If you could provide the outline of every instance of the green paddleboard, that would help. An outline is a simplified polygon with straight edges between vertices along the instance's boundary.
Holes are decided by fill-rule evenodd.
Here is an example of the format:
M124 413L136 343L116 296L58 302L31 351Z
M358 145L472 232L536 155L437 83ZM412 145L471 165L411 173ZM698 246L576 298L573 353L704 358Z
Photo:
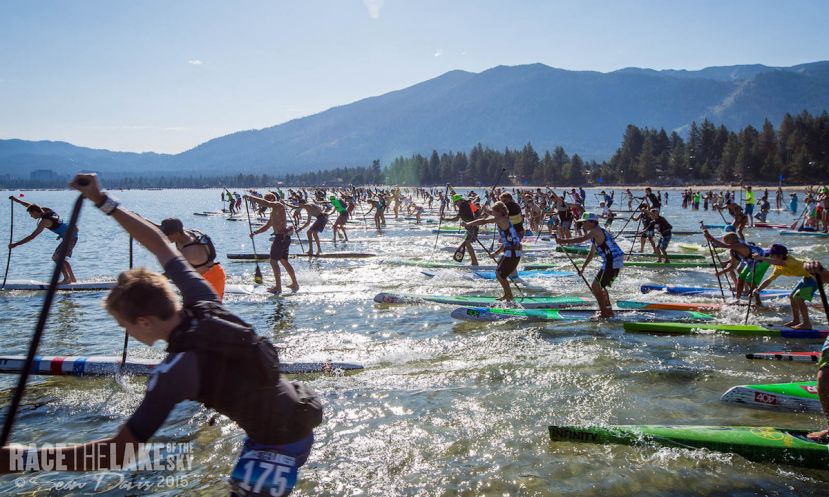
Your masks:
M500 300L493 296L469 295L428 295L408 294L378 293L373 300L378 303L395 303L432 302L451 305L484 307L498 304L503 305L504 301ZM528 309L553 309L586 306L595 303L595 299L582 297L557 296L555 297L515 297L514 302Z
M628 322L623 325L626 332L635 332L665 334L688 334L702 332L715 332L732 335L755 336L772 336L788 338L811 339L822 339L829 335L829 330L797 330L789 328L773 326L743 325L721 324L717 323L711 324L693 324L670 322Z
M821 412L821 407L817 391L816 382L811 381L807 382L749 385L740 385L732 387L721 396L721 401L756 408L786 412Z
M711 264L703 261L695 262L680 262L658 263L654 261L624 261L624 267L644 268L665 269L695 268L706 267L711 267ZM540 263L536 264L528 264L523 267L527 270L536 269L547 269L560 267L563 263ZM585 260L574 260L575 264L581 266ZM594 258L594 262L600 260Z
M577 254L584 255L588 254L590 249L588 247L572 246L563 246L559 245L554 249L558 252L564 252L572 254ZM674 252L668 254L670 258L679 259L684 259L686 260L691 259L695 260L700 259L706 259L706 256L699 254L673 253ZM632 257L655 258L658 256L653 253L631 253Z
M550 440L607 444L619 444L639 446L655 445L691 449L707 449L712 451L734 453L753 461L761 462L780 463L812 468L829 469L829 446L808 440L805 436L807 431L792 430L770 427L732 426L672 426L650 425L617 425L613 426L580 427L576 426L549 426Z

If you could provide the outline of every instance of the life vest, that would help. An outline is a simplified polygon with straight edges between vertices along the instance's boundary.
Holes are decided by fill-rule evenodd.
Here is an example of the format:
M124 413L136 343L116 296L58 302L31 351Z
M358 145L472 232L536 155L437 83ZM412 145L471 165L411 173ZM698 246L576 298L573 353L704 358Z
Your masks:
M290 443L308 436L322 421L322 404L314 392L299 384L290 384L280 378L278 352L266 338L256 335L250 325L215 302L202 301L183 309L184 320L170 335L167 353L193 352L197 354L200 379L199 389L196 400L233 420L256 442L274 444Z
M44 213L45 214L41 217L54 223L52 227L46 227L51 231L57 235L59 240L65 238L69 228L68 224L62 221L59 215L55 212L50 209L43 209ZM77 237L77 230L74 235Z
M625 254L618 245L608 231L603 228L599 228L604 235L605 241L600 245L593 240L591 240L591 244L596 248L596 252L603 258L602 269L606 269L610 261L610 267L616 269L620 269L623 265L624 258Z
M204 263L196 265L191 264L193 268L196 268L204 266L210 263L216 259L217 253L214 244L209 236L197 230L187 230L195 239L195 240L182 246L184 248L195 245L200 245L206 247L208 251L207 259Z

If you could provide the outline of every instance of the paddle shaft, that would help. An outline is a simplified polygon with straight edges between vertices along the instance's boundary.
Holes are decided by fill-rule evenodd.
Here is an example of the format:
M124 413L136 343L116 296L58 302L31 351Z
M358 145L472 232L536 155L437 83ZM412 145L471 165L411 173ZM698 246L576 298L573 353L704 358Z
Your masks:
M755 289L753 287L752 290L749 292L748 299L747 309L744 321L744 325L747 325L750 312L751 308L751 303L754 297L755 293ZM753 261L752 265L751 278L750 286L754 285L756 273L756 268L757 262Z
M437 248L438 241L441 229L442 222L444 214L444 205L448 205L447 198L449 187L449 183L447 183L445 189L443 198L441 201L441 206L439 210L439 221L436 236L435 244L434 244L432 256L433 256Z
M249 203L248 199L245 199L245 205L248 224L251 241L254 254L258 254L255 247L255 239L252 228L252 224L249 212ZM258 258L254 259L256 265L254 281L258 284L262 284L262 275L261 270L258 263Z
M817 282L820 295L825 315L828 323L829 323L829 301L828 303L824 287L823 286L823 282L822 277L818 274L814 274Z
M20 403L25 392L26 386L45 327L51 306L57 290L57 284L62 274L62 269L70 246L69 242L61 244L59 253L54 268L49 287L44 299L43 304L34 333L31 340L24 365L10 405L8 409L0 439L0 447L5 447L8 443ZM76 230L84 196L79 196L74 205L68 226L67 235L71 236Z
M10 207L10 229L9 244L13 243L14 212L14 205L15 203L13 199L10 199L11 206ZM10 246L8 250L7 263L1 288L5 288L8 273L10 266L10 261L12 250Z
M125 330L124 346L123 347L122 354L121 369L122 371L126 363L127 358L127 354L129 339L129 333ZM129 270L133 269L134 264L133 253L133 243L134 239L131 235L129 238Z
M718 265L717 263L718 259L713 248L711 241L706 238L707 246L708 244L709 251L715 271L715 276L716 276L723 300L725 304L727 300L724 291L721 280L721 277L718 271ZM700 221L700 226L704 231L703 221ZM730 282L729 285L730 288Z

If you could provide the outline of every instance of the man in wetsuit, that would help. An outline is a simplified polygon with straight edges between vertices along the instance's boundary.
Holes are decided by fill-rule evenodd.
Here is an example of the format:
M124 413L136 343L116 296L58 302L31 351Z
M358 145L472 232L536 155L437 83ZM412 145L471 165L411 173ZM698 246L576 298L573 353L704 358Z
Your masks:
M251 233L251 237L264 232L272 227L274 232L270 251L269 261L273 271L276 284L268 290L276 294L282 293L280 263L284 267L291 280L291 284L288 288L295 292L300 288L293 268L288 260L292 229L287 226L286 206L277 200L275 195L269 192L262 198L251 196L246 196L247 199L260 205L264 205L271 208L271 214L266 224Z
M223 300L226 278L226 274L222 266L216 260L217 254L211 238L198 230L184 230L181 220L174 218L163 219L159 227L169 240L175 243L177 248L189 263L213 288L219 297L219 301Z
M61 269L63 279L57 283L60 285L73 283L77 281L68 259L72 257L73 250L78 240L78 230L76 226L73 233L68 233L69 227L67 223L63 222L58 214L49 208L26 202L10 195L11 200L24 206L31 218L39 220L35 229L31 234L17 242L10 243L7 248L12 249L31 241L41 234L45 228L57 235L57 239L62 240L53 253L52 260L57 262L60 253L66 247L66 258Z
M155 255L167 275L179 289L182 297L181 305L164 275L142 268L130 270L119 275L118 282L105 299L106 309L129 335L149 346L160 340L167 342L167 356L155 369L147 384L146 397L114 437L75 446L39 449L40 456L62 461L70 472L113 469L123 464L127 454L141 454L139 443L148 441L161 426L175 406L186 399L196 401L233 420L247 435L230 481L233 495L287 495L296 483L298 470L306 461L314 441L313 428L322 422L322 405L312 391L300 383L290 383L280 376L277 351L266 339L255 334L252 327L223 307L212 288L186 261L155 226L138 215L120 208L118 203L101 190L96 176L92 174L77 175L71 185L117 222L136 240ZM0 453L0 469L11 471L12 449L6 447Z
M587 241L591 241L591 248L583 265L579 270L579 274L583 274L586 268L597 252L602 258L602 265L591 285L591 290L595 297L600 308L599 318L610 318L614 316L607 288L611 286L624 264L624 253L616 243L612 235L605 229L599 226L599 218L596 214L584 212L581 220L586 234L582 236L573 238L557 238L557 243L561 245L574 245Z
M442 217L442 221L454 222L460 220L466 223L471 223L476 218L472 210L469 200L465 199L460 194L453 194L451 198L459 214L451 218ZM468 252L470 256L471 265L477 266L478 262L473 243L478 240L479 227L474 225L466 228L467 234L461 246L464 250Z

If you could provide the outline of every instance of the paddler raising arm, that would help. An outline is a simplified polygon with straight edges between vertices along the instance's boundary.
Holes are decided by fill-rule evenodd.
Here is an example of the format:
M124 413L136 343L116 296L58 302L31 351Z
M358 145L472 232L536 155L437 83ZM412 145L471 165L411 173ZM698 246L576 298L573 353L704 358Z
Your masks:
M52 256L52 260L56 262L64 246L66 246L66 258L61 269L63 279L57 284L69 284L77 281L68 260L72 255L74 247L78 240L78 230L76 226L74 233L68 233L69 225L62 221L60 217L56 212L49 208L26 202L10 195L9 199L22 205L26 208L28 214L34 219L39 220L35 229L31 234L17 242L10 243L8 247L12 249L16 247L30 242L42 233L45 228L55 233L61 242L55 250Z
M500 239L501 246L492 255L503 254L499 260L496 270L496 278L502 287L504 294L499 300L504 300L510 302L514 299L508 279L511 274L517 269L521 256L521 237L510 219L508 208L504 203L499 201L491 206L492 216L469 222L461 222L461 226L468 229L472 227L476 228L482 224L495 223Z
M165 275L141 268L119 274L117 286L104 299L107 310L129 335L149 346L160 340L167 342L167 356L149 379L146 394L138 408L116 434L109 438L75 446L38 449L39 460L60 461L68 471L88 471L119 468L125 460L128 449L134 455L144 449L136 444L148 441L161 426L176 404L186 400L195 400L233 420L247 435L238 462L231 474L231 489L245 495L288 495L296 482L298 469L305 463L314 441L313 430L322 421L322 406L314 393L299 383L289 383L280 376L277 352L271 343L254 333L252 327L223 307L212 288L187 262L156 227L136 214L120 208L118 203L102 191L95 174L79 174L70 184L117 222L136 240L155 255L167 275L180 290L183 301L180 305ZM4 447L0 453L0 471L23 470L11 467L12 455L19 462L19 448ZM251 462L265 474L279 477L251 478Z
M582 275L596 252L602 257L602 265L590 287L600 308L600 318L610 318L614 316L607 288L611 286L624 264L624 253L616 243L612 235L605 229L599 226L599 219L596 214L584 212L581 220L586 233L585 235L573 238L556 238L558 245L573 245L582 243L590 240L591 248L582 266L578 273Z

